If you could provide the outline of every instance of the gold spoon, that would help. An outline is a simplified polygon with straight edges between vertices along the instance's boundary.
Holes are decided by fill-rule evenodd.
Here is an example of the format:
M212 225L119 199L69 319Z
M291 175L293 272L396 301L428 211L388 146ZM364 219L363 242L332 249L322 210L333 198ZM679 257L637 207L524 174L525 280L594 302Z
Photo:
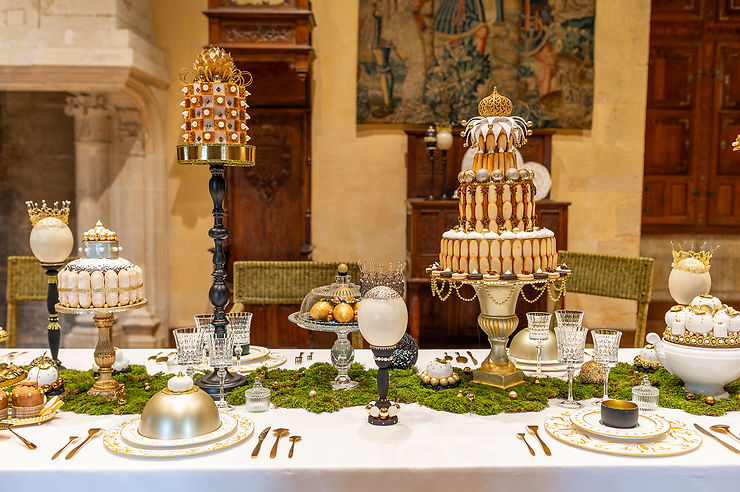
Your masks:
M731 432L730 427L727 425L721 424L718 424L710 426L710 430L720 433L723 433L727 434L740 441L740 437L739 437Z
M104 430L101 428L92 428L88 430L88 436L83 442L73 449L66 455L65 459L68 460L75 456L80 449L88 442Z
M79 438L78 436L70 436L69 439L68 443L67 443L59 450L53 455L51 459L53 460L57 458L68 446L74 442L75 442L80 439Z
M148 357L148 360L155 360L164 352L160 352L155 355Z
M18 434L12 429L12 425L8 423L0 423L0 430L8 430L17 437L25 444L27 448L32 450L38 448L35 444L29 441Z
M171 352L171 353L165 356L160 357L156 357L155 361L157 362L155 363L167 363L170 356L174 355L177 352Z
M301 436L297 435L294 435L289 438L292 443L289 451L288 458L292 458L293 456L295 443L301 440Z
M459 352L455 352L457 357L456 358L456 362L459 363L463 364L467 363L468 359L460 354Z
M526 440L525 438L525 434L523 433L517 433L517 437L524 442L532 456L535 456L535 453L533 449Z
M276 458L278 445L281 437L287 436L291 432L286 428L278 428L273 431L273 433L276 437L276 440L271 450L270 457L272 459Z
M467 353L470 357L471 360L474 365L477 365L478 363L478 362L475 358L471 352L472 351L467 351Z
M446 351L444 354L445 354L444 360L449 361L451 361L453 359L452 356L448 355Z

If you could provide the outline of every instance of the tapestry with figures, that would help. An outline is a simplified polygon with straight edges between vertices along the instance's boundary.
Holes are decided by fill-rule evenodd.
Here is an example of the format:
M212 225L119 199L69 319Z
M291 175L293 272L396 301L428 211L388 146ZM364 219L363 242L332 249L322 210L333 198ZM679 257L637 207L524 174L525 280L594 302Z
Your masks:
M593 97L593 65L595 0L360 0L358 45L357 124L422 124L446 122L455 123L475 115L478 101L495 87L514 102L514 113L533 121L537 127L584 129L591 128Z

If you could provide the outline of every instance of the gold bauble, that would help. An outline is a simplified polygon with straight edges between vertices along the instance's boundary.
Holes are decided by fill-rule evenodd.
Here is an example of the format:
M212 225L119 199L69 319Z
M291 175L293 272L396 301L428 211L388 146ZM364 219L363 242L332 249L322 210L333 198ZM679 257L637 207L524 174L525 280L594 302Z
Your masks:
M332 307L330 303L326 301L319 301L310 308L309 315L314 319L320 319L325 320L332 309Z
M517 399L518 398L518 394L517 392L512 390L508 394L509 398L513 399Z
M714 397L712 396L706 396L705 399L705 403L709 404L710 405L714 405L714 404L716 401Z
M692 393L691 392L687 392L685 395L686 400L688 400L690 401L695 399L695 395Z
M335 320L340 323L346 323L351 321L354 317L354 310L351 305L343 302L334 307L333 314Z
M584 363L581 368L579 376L579 380L583 383L592 384L603 384L604 381L602 369L600 365L594 361L591 360Z
M314 398L316 395L317 397L317 391L315 389L311 389L308 393L309 397Z

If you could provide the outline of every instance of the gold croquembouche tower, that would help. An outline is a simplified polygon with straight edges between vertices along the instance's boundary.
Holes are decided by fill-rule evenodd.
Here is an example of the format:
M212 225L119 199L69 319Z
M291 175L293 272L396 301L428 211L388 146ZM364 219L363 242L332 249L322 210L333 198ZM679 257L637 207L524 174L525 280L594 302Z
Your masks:
M557 265L557 252L553 230L538 227L535 209L533 171L517 168L516 149L526 143L532 124L517 116L511 116L512 102L494 89L492 94L481 100L478 106L479 116L463 122L465 145L477 148L472 169L459 173L459 224L442 235L439 261L427 269L432 278L432 293L444 301L454 293L463 300L472 301L477 297L481 308L477 323L487 336L491 347L490 353L474 373L474 382L507 389L524 381L524 375L507 356L506 341L519 324L515 312L517 301L524 285L531 285L539 294L533 299L523 298L533 303L547 291L551 297L562 295L570 270L564 265ZM463 285L471 285L477 295L467 299L460 291Z

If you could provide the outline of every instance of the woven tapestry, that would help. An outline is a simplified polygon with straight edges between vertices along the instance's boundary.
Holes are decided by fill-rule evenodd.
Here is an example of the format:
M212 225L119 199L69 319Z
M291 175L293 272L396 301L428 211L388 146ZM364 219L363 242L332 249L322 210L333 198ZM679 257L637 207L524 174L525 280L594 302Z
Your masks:
M411 124L452 123L477 115L477 102L495 87L514 102L514 113L534 122L537 127L584 129L591 127L593 98L594 0L360 0L358 46L357 123Z

